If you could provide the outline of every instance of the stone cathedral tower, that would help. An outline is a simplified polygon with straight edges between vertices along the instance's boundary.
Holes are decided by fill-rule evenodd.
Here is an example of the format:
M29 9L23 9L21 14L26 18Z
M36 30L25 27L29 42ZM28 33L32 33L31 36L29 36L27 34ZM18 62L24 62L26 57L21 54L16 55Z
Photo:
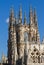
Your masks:
M27 24L27 18L26 18L26 13L24 13L24 23L22 23L22 7L21 6L19 11L19 15L18 18L17 18L14 16L14 9L12 7L10 12L10 16L9 16L9 27L8 27L8 62L10 65L30 65L30 63L41 63L44 62L44 59L43 58L44 57L44 54L43 53L44 53L43 51L43 49L41 49L41 46L42 46L42 48L44 48L44 45L43 44L40 44L40 35L39 35L39 30L38 30L38 21L37 20L36 10L34 9L34 13L31 7L30 7L30 12L29 12L29 21L31 23ZM33 65L33 64L31 64L31 65ZM41 50L42 50L42 53ZM43 57L40 56L43 56ZM43 55L42 55L43 54Z

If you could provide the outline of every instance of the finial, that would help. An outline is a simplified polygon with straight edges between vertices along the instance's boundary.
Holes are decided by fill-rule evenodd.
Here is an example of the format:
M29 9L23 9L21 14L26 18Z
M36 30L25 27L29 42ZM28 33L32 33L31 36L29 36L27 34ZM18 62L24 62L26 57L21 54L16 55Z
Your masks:
M32 6L30 4L30 13L32 13Z
M34 14L36 17L36 9L34 7Z
M22 6L20 5L19 15L19 19L22 19Z
M37 20L36 9L34 7L34 17L37 22Z
M12 6L10 9L10 14L9 23L13 24L15 20L14 13L14 8Z
M26 11L24 14L24 24L26 24Z
M10 17L14 17L14 10L13 5L10 9Z
M33 15L32 6L30 6L30 11L29 15L30 25L33 24Z
M20 5L20 12L22 12L22 5Z
M35 26L39 27L38 26L37 19L36 10L34 7L34 20Z

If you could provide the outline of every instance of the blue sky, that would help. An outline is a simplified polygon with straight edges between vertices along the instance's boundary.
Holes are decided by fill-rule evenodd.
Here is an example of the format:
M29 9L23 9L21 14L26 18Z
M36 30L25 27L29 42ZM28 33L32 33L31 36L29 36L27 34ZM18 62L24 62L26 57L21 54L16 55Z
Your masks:
M29 18L28 19L29 13L29 6L32 5L32 8L36 8L38 20L39 29L40 35L40 37L41 41L44 36L44 0L0 0L0 59L2 55L3 52L6 56L7 54L7 47L8 33L8 24L6 20L8 19L10 11L10 7L13 6L15 11L15 15L18 14L20 4L22 4L22 8L23 12L22 12L24 16L24 11L26 11L27 21Z

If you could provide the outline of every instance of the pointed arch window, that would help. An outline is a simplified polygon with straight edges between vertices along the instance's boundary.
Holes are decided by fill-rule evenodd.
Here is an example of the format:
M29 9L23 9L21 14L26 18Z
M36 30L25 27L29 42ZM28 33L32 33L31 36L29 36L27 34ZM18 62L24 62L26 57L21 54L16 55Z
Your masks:
M18 32L16 32L16 42L19 43L19 41L20 37Z
M26 32L24 32L24 41L25 43L28 42L28 33Z

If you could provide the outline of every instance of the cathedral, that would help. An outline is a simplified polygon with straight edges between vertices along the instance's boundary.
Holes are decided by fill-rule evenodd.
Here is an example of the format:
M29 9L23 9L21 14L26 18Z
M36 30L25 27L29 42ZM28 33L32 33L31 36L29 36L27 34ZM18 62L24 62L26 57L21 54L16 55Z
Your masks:
M41 44L40 40L40 36L38 27L38 23L37 16L35 8L34 7L34 11L33 12L32 7L30 7L29 16L29 24L26 17L26 13L24 11L24 20L22 20L22 7L20 7L19 12L18 18L14 16L14 9L12 8L11 7L9 19L8 32L8 51L7 56L8 54L7 58L8 56L8 64L11 65L38 65L36 64L40 65L44 65L44 39Z

